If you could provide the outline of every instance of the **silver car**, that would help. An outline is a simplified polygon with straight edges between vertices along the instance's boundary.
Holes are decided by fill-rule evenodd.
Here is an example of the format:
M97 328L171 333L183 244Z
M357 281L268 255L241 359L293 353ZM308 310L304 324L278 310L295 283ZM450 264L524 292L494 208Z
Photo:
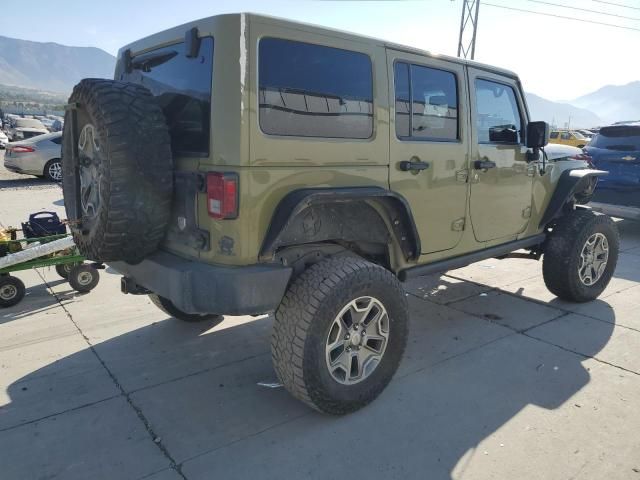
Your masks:
M7 170L18 173L33 175L46 178L51 181L60 182L62 178L61 159L61 154L62 132L54 132L56 133L45 134L22 141L7 144L4 160L4 165Z

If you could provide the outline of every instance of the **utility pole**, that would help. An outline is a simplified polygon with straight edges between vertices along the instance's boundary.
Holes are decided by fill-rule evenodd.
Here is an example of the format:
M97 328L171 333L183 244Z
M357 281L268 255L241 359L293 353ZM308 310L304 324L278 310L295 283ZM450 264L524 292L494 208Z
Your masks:
M469 58L473 60L475 55L475 48L480 0L463 0L459 39L457 56L463 58Z

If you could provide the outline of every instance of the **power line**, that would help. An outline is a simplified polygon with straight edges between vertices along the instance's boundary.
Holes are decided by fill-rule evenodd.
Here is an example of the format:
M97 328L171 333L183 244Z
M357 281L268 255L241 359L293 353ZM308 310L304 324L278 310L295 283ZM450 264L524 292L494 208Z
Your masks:
M540 15L564 19L586 23L594 24L629 30L637 31L640 32L640 28L629 27L601 22L594 21L553 14L540 12L512 7L508 7L503 5L499 5L483 2L483 5L495 7L510 10Z
M604 4L606 4L621 7L636 10L640 10L640 7L635 7L627 5L617 3L601 0L592 0L592 1Z
M527 1L535 3L575 10L580 11L615 17L629 20L640 21L640 18L636 17L630 17L601 11L566 5L558 4L541 0L527 0Z

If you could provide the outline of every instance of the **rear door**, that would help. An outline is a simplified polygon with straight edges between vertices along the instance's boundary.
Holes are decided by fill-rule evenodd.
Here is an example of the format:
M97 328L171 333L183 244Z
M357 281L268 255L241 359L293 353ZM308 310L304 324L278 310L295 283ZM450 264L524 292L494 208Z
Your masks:
M387 54L387 63L390 92L391 119L390 126L390 188L405 197L410 204L420 237L423 254L451 249L460 241L465 224L468 189L468 127L467 96L465 72L462 65L441 60L388 49Z
M528 224L531 213L533 178L536 170L526 162L527 149L524 144L524 127L527 117L517 80L508 77L469 67L469 83L472 118L472 169L470 211L474 234L477 240L482 242L502 239L506 241L524 231Z

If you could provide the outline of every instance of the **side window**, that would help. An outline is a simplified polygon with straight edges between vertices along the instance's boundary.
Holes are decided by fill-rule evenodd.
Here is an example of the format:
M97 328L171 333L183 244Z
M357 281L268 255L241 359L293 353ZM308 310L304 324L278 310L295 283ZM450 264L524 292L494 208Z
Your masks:
M550 137L550 139L557 139L559 135L559 133L557 132L551 132Z
M486 80L476 79L475 83L476 99L476 126L479 143L504 143L511 144L520 142L522 130L520 113L514 90L508 85Z
M570 133L566 132L563 132L561 135L561 139L566 140L570 140L571 138L571 137Z
M373 135L373 85L371 60L367 54L323 46L275 38L263 38L259 45L259 121L262 131L267 134L294 136L365 139Z
M397 62L394 67L395 91L395 112L396 134L400 139L411 139L441 141L449 141L458 139L458 110L457 87L455 74L447 71L401 62Z

